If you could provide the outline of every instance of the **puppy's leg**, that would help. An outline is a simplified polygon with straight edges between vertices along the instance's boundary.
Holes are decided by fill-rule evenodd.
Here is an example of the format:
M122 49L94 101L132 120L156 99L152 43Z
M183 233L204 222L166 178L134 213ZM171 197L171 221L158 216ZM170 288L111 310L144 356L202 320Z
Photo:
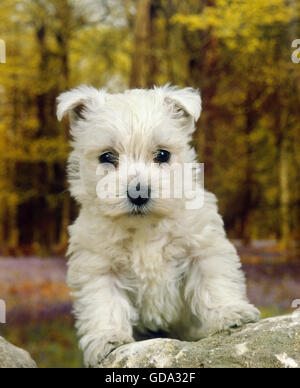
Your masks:
M108 354L121 345L129 343L134 341L132 334L132 324L136 317L136 313L131 304L124 290L119 287L117 279L112 274L94 279L90 281L74 294L76 298L74 309L77 320L76 325L80 338L80 347L84 353L84 361L86 366L90 367L97 366Z
M217 237L216 246L206 247L199 258L193 259L190 269L186 279L185 292L185 298L188 300L192 314L198 318L199 322L199 327L196 331L193 324L189 333L194 337L202 337L223 330L259 320L260 314L258 310L252 305L249 302L246 295L246 284L244 275L241 269L240 261L235 249L225 238L220 241Z

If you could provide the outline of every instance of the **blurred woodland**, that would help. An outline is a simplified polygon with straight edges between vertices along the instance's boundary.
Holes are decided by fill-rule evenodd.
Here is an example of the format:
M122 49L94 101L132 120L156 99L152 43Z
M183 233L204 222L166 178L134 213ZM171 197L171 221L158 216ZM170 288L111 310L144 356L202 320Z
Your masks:
M67 226L75 216L77 210L67 191L65 165L68 152L68 123L58 124L56 117L56 97L66 89L85 83L114 92L131 87L148 87L169 82L182 86L191 86L202 89L203 112L194 141L199 154L199 161L205 163L206 188L215 192L219 198L220 208L230 237L248 244L254 240L277 240L284 249L290 248L299 258L300 224L300 65L292 62L292 41L300 37L300 0L33 0L2 0L0 4L0 39L5 40L7 48L7 64L0 64L0 249L2 255L36 254L41 255L63 254L67 242Z

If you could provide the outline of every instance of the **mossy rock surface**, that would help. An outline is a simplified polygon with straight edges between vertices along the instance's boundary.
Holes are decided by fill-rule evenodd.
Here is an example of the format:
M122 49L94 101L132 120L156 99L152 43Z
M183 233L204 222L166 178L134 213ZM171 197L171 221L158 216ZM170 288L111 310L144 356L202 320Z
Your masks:
M0 337L0 369L11 368L37 368L36 364L30 357L29 353L9 343Z
M99 367L104 368L234 368L300 368L300 315L295 313L290 315L267 319L254 324L250 324L245 327L224 332L206 338L198 342L186 342L170 339L161 338L138 342L122 346L110 354ZM12 345L0 337L0 368L37 368L36 364L27 352Z
M156 339L124 345L113 352L104 360L100 367L109 368L226 368L300 368L300 316L296 314L286 316L266 319L254 324L250 324L240 329L234 329L204 339L198 342L192 343L169 339Z

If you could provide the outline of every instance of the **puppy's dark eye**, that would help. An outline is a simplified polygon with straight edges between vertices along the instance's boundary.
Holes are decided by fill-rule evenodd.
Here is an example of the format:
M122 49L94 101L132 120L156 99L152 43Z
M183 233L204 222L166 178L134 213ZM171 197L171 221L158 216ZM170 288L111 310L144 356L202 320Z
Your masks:
M158 150L157 154L156 152L155 162L162 164L163 163L168 163L170 161L171 155L169 151L163 150Z
M102 164L111 164L116 165L117 163L117 156L112 152L108 152L103 154L99 157L99 162Z

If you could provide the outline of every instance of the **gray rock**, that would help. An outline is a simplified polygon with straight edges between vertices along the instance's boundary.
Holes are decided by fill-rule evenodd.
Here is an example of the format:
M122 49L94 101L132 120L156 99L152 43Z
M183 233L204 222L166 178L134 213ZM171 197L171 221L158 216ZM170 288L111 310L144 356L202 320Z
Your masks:
M295 313L291 315L262 320L258 323L250 324L242 328L229 330L207 338L195 343L183 342L171 339L154 339L125 345L112 352L101 364L100 368L185 368L189 367L194 368L300 368L300 315Z
M9 368L37 368L36 363L32 360L30 356L27 352L12 345L0 337L0 369Z

